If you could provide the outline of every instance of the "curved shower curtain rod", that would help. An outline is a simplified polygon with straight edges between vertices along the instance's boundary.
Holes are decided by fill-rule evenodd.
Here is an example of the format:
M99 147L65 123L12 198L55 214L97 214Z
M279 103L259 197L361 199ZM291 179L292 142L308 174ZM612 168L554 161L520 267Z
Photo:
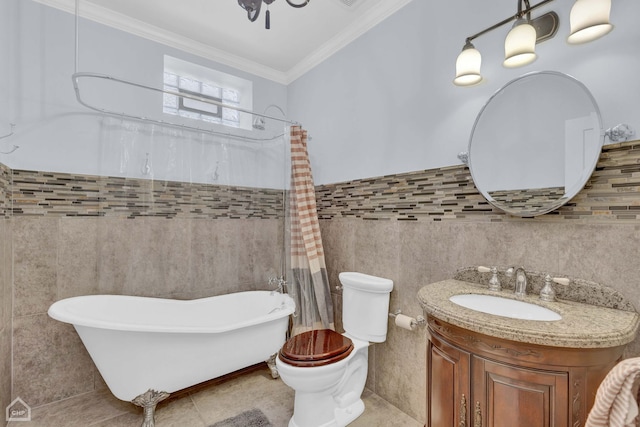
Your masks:
M10 123L10 132L7 134L0 136L0 140L11 137L14 133L15 124L14 123ZM0 150L0 154L10 154L17 150L20 147L16 145L12 145L12 148L8 151L4 151Z
M242 112L292 125L298 125L298 123L287 119L270 116L254 112L201 97L185 93L180 93L164 89L157 88L103 74L88 72L77 72L71 75L77 101L82 105L94 111L101 113L140 121L149 122L160 125L186 129L197 132L206 133L241 139L257 141L267 141L274 140L284 135L282 134L267 138L257 138L212 130L152 118L113 111L91 105L82 99L81 93L79 85L79 80L83 78L91 78L102 79L153 91L182 97L236 110Z
M91 105L83 100L81 94L78 82L80 78L92 78L103 79L148 90L190 99L216 106L230 109L260 117L277 121L291 125L300 125L300 123L284 118L276 117L256 112L195 95L184 93L180 93L164 89L158 88L100 73L90 72L78 72L79 57L78 53L79 47L79 34L78 30L79 10L79 0L75 0L75 71L71 76L77 100L80 104L90 109L103 114L107 114L119 117L124 117L135 120L149 122L160 125L186 129L197 132L257 141L268 141L276 139L284 135L282 134L269 138L256 138L228 133L182 124L119 112L109 110Z

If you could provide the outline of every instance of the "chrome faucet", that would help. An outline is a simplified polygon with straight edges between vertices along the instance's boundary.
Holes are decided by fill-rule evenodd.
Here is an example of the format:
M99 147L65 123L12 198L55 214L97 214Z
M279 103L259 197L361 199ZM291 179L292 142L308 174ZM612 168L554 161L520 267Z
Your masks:
M527 289L527 277L524 268L520 267L515 270L515 292L516 296L525 296Z
M284 280L284 277L270 277L268 280L269 285L272 286L276 286L276 288L271 291L272 295L276 293L286 293L286 280Z

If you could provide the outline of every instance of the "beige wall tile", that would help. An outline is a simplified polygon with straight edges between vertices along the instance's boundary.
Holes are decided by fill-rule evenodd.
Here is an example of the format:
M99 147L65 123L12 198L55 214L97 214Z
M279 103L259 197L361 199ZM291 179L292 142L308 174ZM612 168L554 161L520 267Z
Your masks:
M11 357L12 351L11 346L12 324L12 297L13 293L12 282L12 266L11 261L12 257L11 246L11 224L9 220L0 216L0 380L0 408L6 408L12 400L11 393Z
M9 303L11 299L10 286L10 276L8 276L6 268L10 265L6 263L6 259L10 257L6 250L6 240L7 242L6 230L10 227L7 227L4 218L0 218L0 332L6 327L10 328L11 317L11 306Z
M5 408L12 402L11 389L11 328L9 325L0 330L0 408Z
M398 221L358 221L351 223L355 230L354 243L354 270L363 273L386 278L393 280L397 280L399 271L400 249L399 235L398 234L399 225Z
M251 225L254 231L252 241L252 249L250 249L250 264L253 275L253 279L254 285L252 289L269 289L268 280L269 277L278 277L282 275L282 263L284 255L283 248L283 221L278 219L273 220L253 220Z
M420 328L414 331L410 331L396 327L391 319L386 342L380 345L376 344L375 376L375 392L380 396L412 417L419 420L425 420L426 384L426 345L425 328Z
M261 225L252 220L236 221L227 219L225 226L228 232L222 235L217 252L216 263L223 273L218 276L218 282L225 282L224 269L231 269L236 272L237 284L228 283L221 293L227 293L230 289L250 290L255 288L258 283L266 284L270 273L275 276L277 271L277 265L268 266L267 270L260 271L257 263L264 255L255 255L256 245L256 236L265 232L256 228ZM267 222L265 224L267 236L269 235Z
M97 249L98 263L97 261L98 283L99 293L110 294L123 294L132 291L129 282L134 241L132 237L132 231L135 226L132 220L124 218L103 218L98 221L97 237L99 243Z
M140 292L152 296L167 296L190 287L189 278L189 264L191 240L190 219L181 219L169 220L162 218L145 218L139 226L134 225L132 231L134 237L132 261L134 264L131 269L133 280L140 285Z
M127 273L124 285L124 294L129 294L158 297L168 293L168 283L170 279L169 274L172 266L177 265L172 261L176 255L175 249L188 247L188 239L184 243L171 241L177 236L163 222L163 218L140 218L129 221L125 226L128 234L127 239L123 244L127 247L130 257L127 261L126 269ZM183 270L185 275L188 270ZM183 250L180 255L182 258Z
M59 220L58 252L57 265L57 300L75 296L99 293L98 272L98 218L64 218Z
M340 284L338 276L339 272L346 271L353 271L355 268L355 259L354 255L355 249L355 228L351 226L352 224L351 220L345 219L326 220L319 220L325 255L325 260L331 288L333 293L337 293L336 287Z
M238 276L239 268L236 262L239 256L241 246L246 244L251 231L232 220L223 219L221 220L213 220L193 221L192 226L192 234L194 238L191 243L191 254L189 262L189 272L193 291L213 295L224 294L227 290L238 286ZM239 233L246 232L244 237Z
M93 390L95 369L89 356L72 326L52 319L46 314L15 317L13 328L13 397L20 397L29 405L33 407Z
M26 218L13 218L13 230L14 290L14 303L13 312L14 317L39 313L45 313L51 304L56 300L57 290L58 218Z

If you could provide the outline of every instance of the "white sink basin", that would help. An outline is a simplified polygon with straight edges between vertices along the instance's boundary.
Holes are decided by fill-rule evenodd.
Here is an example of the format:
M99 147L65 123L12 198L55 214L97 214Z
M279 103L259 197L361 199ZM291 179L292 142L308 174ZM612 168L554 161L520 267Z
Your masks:
M555 321L563 319L559 314L551 310L541 306L521 301L497 296L476 294L459 294L448 298L452 302L466 308L485 313L500 316L517 319L521 319L543 321Z

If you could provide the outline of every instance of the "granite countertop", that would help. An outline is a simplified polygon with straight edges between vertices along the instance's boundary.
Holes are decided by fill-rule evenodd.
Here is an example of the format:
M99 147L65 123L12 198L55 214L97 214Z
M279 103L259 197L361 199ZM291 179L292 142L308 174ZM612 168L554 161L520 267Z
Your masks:
M431 316L459 327L494 337L520 342L559 347L582 348L606 348L624 345L634 340L640 323L640 316L634 311L628 311L564 300L553 302L546 302L539 299L538 295L528 295L522 298L516 298L512 290L504 290L500 292L490 291L486 286L459 280L449 279L424 286L418 293L418 298L427 316ZM460 306L450 301L450 297L459 294L483 294L515 299L543 306L560 314L563 319L556 321L539 321L515 319L483 313Z

